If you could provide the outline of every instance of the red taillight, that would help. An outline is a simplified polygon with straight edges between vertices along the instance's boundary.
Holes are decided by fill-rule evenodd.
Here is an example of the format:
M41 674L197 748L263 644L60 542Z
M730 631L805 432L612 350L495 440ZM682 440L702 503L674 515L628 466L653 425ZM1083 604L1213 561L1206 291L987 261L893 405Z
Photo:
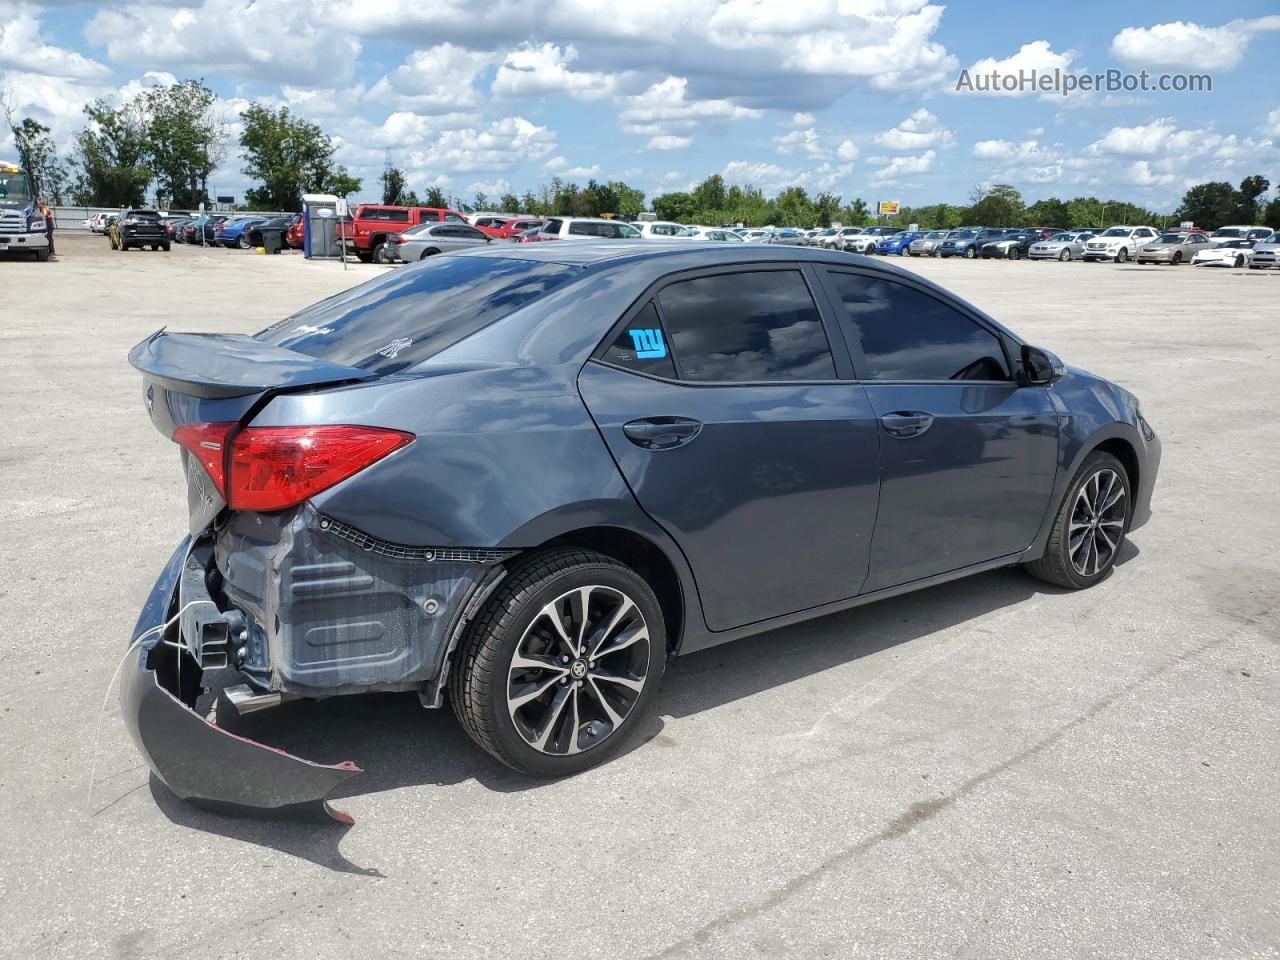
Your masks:
M227 438L237 424L231 423L179 425L172 438L199 460L228 506L234 510L273 511L293 506L347 478L416 439L412 434L381 428L361 426L277 427L249 427L233 435L227 452ZM229 476L223 466L229 462Z
M224 470L226 439L236 423L197 423L178 426L171 438L192 454L204 468L213 482L219 494L225 498L225 483Z
M237 510L274 511L295 505L347 478L412 441L414 435L388 429L359 426L320 426L316 427L249 427L236 434L232 441L226 499L231 508Z

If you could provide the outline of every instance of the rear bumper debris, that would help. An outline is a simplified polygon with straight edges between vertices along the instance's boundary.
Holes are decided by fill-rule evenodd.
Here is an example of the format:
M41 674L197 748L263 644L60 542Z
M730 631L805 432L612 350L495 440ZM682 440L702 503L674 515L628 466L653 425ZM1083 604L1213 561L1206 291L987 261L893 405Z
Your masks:
M222 813L322 818L326 815L347 824L353 822L349 816L331 808L325 799L336 786L362 771L350 761L332 765L315 763L222 730L193 709L202 689L202 670L188 652L170 644L180 643L181 623L175 623L170 629L139 644L126 665L121 686L121 700L125 726L154 774L179 798ZM178 586L192 542L187 537L178 547L158 579L140 617L134 636L165 622L176 614Z

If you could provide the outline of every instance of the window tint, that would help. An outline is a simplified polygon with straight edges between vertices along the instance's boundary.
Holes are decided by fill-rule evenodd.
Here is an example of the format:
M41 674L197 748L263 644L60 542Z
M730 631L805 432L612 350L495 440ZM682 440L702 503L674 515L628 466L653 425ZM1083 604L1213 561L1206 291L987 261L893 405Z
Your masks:
M695 381L775 381L835 379L834 362L818 312L801 274L795 270L730 273L678 282L665 287L658 296L672 349L679 361L683 379Z
M307 355L384 374L396 372L429 357L571 280L581 269L561 264L511 259L451 256L430 258L420 265L392 272L322 301L257 335L259 340Z
M465 223L464 219L458 214L447 212L443 214L442 219L447 222L461 223Z
M548 219L540 232L559 236L562 226L562 221L558 219Z
M881 380L1008 380L1009 372L1000 343L996 337L953 308L927 294L897 282L854 274L827 272L843 309L841 318L852 341L861 344L866 366L858 375Z
M667 236L673 236L680 232L683 228L673 225L667 225L663 224L652 227L652 233L656 235Z
M654 305L650 302L620 331L616 339L606 350L604 359L613 364L628 369L674 380L676 375L666 337Z

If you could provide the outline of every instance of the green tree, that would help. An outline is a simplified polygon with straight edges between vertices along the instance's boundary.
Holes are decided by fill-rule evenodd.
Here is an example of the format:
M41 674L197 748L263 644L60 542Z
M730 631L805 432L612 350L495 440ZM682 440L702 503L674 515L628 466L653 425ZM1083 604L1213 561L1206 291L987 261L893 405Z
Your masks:
M1193 221L1198 227L1211 230L1228 223L1234 222L1239 202L1237 193L1228 182L1209 182L1196 185L1185 193L1177 214L1183 220Z
M531 190L526 190L521 198L517 209L522 213L533 214L538 214L543 211L537 199Z
M154 174L147 162L151 152L147 118L138 97L117 107L101 98L83 107L90 123L77 135L73 163L77 174L72 194L78 204L100 206L142 206Z
M345 196L359 191L361 181L333 161L334 143L318 126L291 114L287 106L277 109L254 103L240 115L245 127L239 140L247 162L242 171L262 184L245 192L248 205L266 209L292 210L299 207L303 193L324 192Z
M56 147L50 135L50 129L31 117L26 117L19 123L15 123L6 103L6 121L15 141L15 146L20 164L30 177L36 197L46 202L62 204L67 177L66 170L57 157Z
M727 196L725 183L722 176L718 174L713 174L700 183L692 192L695 206L698 210L709 211L723 211L727 204Z
M208 179L225 154L225 130L215 111L216 95L198 80L185 80L175 84L158 86L141 93L139 107L146 117L146 133L149 143L149 161L156 178L157 199L162 205L189 209L208 199Z
M779 226L804 227L811 226L816 220L816 213L806 191L802 187L794 186L783 189L774 201L775 221Z
M1243 179L1237 192L1236 222L1242 224L1253 224L1257 222L1259 215L1259 198L1265 194L1269 188L1270 184L1266 178L1260 175L1254 175Z
M813 201L814 214L818 225L825 227L829 226L833 219L837 219L841 202L841 196L829 192L825 192L818 195Z
M966 219L970 224L999 227L1015 226L1020 222L1024 207L1021 195L1011 184L996 184L989 187L981 186L975 188L970 195L971 205L966 212Z
M474 211L481 211L486 210L489 204L487 194L479 190L475 195L471 206Z
M1280 229L1280 196L1278 196L1265 205L1262 215L1262 223L1274 229Z
M677 222L693 222L696 206L693 196L686 192L674 192L657 196L653 200L653 210L659 219Z
M426 192L422 200L422 205L431 208L447 208L449 204L441 188L437 186L431 186Z
M1058 226L1065 227L1069 222L1070 216L1067 203L1057 198L1050 198L1036 202L1025 209L1023 217L1024 224L1028 226Z
M501 198L500 205L503 212L516 213L521 211L521 202L513 193L507 192Z
M869 209L865 201L860 198L856 198L841 211L840 220L844 226L859 226L868 225L872 220Z
M389 150L385 160L384 170L379 178L382 188L382 203L391 206L404 206L408 205L409 192L405 175L402 169L394 165Z

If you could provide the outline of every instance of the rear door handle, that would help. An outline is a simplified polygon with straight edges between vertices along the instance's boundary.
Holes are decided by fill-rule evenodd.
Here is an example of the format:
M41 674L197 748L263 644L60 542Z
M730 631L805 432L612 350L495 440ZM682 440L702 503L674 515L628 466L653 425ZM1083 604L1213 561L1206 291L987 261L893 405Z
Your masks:
M917 437L923 434L931 425L934 419L932 415L918 411L899 411L884 415L880 419L885 430L892 436L905 439Z
M668 449L688 443L697 437L702 427L701 422L692 419L680 417L652 417L630 421L623 425L623 432L630 441L641 448L655 450Z

